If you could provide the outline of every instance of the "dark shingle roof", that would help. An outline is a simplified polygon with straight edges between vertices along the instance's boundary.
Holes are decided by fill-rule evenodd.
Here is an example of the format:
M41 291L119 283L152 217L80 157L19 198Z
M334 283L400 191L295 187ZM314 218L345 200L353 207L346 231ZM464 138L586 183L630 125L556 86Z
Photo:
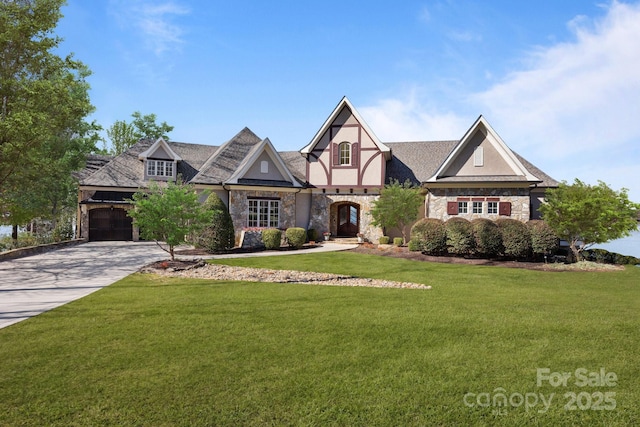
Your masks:
M289 170L293 176L299 183L304 185L306 180L306 161L299 151L288 151L284 152L280 152L278 153Z
M147 184L144 180L143 162L138 159L138 155L151 147L154 141L148 140L141 140L125 152L115 157L101 168L81 179L79 184L87 186L99 186L133 188L143 187ZM183 143L177 142L168 142L170 148L184 160L178 163L177 173L183 175L183 180L188 181L193 177L206 161L219 147L213 146Z
M263 141L249 129L246 126L242 131L221 146L206 162L190 182L201 184L219 184L227 180L236 171L238 167L255 145Z
M410 142L399 142L385 143L391 150L392 158L387 164L385 182L388 183L390 178L398 179L401 183L408 179L415 184L419 184L428 180L437 170L454 148L459 141L432 141Z

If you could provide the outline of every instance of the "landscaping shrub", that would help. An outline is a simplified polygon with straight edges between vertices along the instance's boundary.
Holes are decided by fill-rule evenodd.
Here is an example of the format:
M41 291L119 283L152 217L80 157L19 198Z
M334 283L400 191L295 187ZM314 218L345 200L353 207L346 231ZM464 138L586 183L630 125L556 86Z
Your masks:
M529 229L525 223L514 219L506 218L499 219L495 221L500 231L502 238L502 243L504 248L503 252L505 256L517 258L524 258L528 257L531 251L531 239Z
M605 264L630 265L635 265L640 264L640 259L632 256L627 256L612 252L602 249L597 248L595 249L588 249L583 251L582 254L585 260Z
M474 251L475 243L472 226L470 222L466 219L458 217L453 217L445 222L446 238L447 251L452 254L463 255L468 255Z
M409 251L421 251L420 246L416 240L410 240L408 243L408 247Z
M194 238L194 245L212 252L218 252L227 250L233 248L235 241L235 236L233 222L227 207L217 194L212 192L207 198L203 205L211 215L210 223L200 231Z
M396 246L402 246L403 242L404 244L404 239L401 237L395 237L393 240L393 244Z
M266 249L269 250L279 249L281 245L282 234L281 230L273 228L268 229L264 229L262 232L262 239Z
M446 249L446 232L444 223L442 220L433 218L425 218L416 222L411 229L411 240L415 242L415 246L423 253L436 255L444 253Z
M381 236L379 239L379 244L389 244L390 238L389 236Z
M317 241L318 239L318 233L316 229L312 228L308 230L307 231L307 237L309 241Z
M304 244L306 240L307 233L304 228L296 227L291 227L286 230L285 233L286 240L291 247L297 248L301 248Z
M471 220L472 229L475 242L475 250L476 254L488 257L495 256L502 253L503 249L501 233L496 223L488 219L482 218Z
M554 230L545 222L541 220L531 220L526 223L529 229L531 236L531 248L534 255L544 255L553 253L559 248L559 239Z

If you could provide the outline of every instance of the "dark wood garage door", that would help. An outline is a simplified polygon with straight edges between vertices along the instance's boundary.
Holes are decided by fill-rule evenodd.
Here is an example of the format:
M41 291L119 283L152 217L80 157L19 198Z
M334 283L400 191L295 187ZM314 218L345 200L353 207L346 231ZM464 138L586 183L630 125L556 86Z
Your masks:
M126 215L125 209L113 208L102 208L89 210L89 240L94 241L125 241L132 240L132 219Z

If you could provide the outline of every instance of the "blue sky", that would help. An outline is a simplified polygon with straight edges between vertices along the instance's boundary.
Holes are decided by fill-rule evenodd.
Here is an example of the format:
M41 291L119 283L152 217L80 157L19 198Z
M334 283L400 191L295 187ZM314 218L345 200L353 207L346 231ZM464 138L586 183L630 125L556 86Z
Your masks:
M131 112L153 113L175 127L171 140L214 145L222 144L246 126L281 150L299 150L307 144L342 97L346 95L382 141L459 139L481 113L509 146L558 180L604 181L616 189L628 187L633 201L640 200L640 1L541 0L525 2L508 0L478 2L462 0L379 2L306 1L120 0L68 0L56 32L64 39L60 53L72 52L92 70L91 99L97 109L93 117L106 129L116 120L131 120Z

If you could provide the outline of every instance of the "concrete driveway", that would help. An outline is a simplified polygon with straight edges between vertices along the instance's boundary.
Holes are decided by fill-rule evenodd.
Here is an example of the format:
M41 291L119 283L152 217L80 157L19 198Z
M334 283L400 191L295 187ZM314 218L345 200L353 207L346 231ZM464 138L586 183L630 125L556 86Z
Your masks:
M0 261L0 329L85 296L117 281L136 271L141 267L154 261L168 258L168 254L161 250L154 242L90 242L13 260Z

